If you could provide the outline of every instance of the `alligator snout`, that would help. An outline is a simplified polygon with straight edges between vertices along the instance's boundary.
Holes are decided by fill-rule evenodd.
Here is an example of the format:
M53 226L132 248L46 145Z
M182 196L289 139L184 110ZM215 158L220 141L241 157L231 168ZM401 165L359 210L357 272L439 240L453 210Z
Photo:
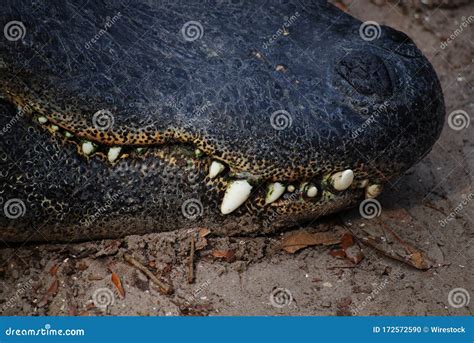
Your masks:
M4 68L0 78L0 127L4 127L0 148L0 200L5 215L0 217L0 239L9 241L86 240L201 226L209 227L217 234L268 232L287 227L353 206L364 199L379 196L385 183L404 172L427 153L439 135L444 119L444 105L440 86L432 67L406 35L382 26L378 39L368 41L359 33L360 22L320 0L302 8L297 1L268 6L266 17L257 22L246 14L258 9L258 2L230 6L221 2L196 8L180 2L165 5L138 2L133 8L87 4L83 11L89 17L72 16L67 29L57 20L72 10L72 1L46 9L10 3L8 15L0 15L0 24L19 12L30 27L39 26L42 30L28 30L28 44L0 40ZM121 14L93 46L92 40L110 12ZM205 32L190 39L182 28L191 17ZM283 16L295 19L278 34ZM145 44L136 44L138 36Z

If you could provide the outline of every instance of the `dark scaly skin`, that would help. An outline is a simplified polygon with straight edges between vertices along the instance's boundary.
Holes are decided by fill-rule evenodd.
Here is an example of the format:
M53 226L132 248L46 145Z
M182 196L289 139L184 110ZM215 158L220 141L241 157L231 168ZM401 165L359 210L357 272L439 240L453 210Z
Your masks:
M441 132L445 111L441 89L433 68L405 34L382 26L379 39L364 41L359 34L360 22L323 1L253 2L190 1L159 4L145 1L126 3L94 1L85 3L23 3L7 0L0 14L0 26L17 19L27 28L24 39L16 41L0 40L0 128L4 128L0 145L0 200L3 208L9 199L21 199L26 209L17 219L0 216L0 239L8 241L64 241L96 239L203 226L221 234L270 232L353 206L365 198L364 179L371 185L381 185L401 174L428 153ZM223 216L219 209L227 186L235 179L247 179L254 186L249 199L234 212ZM271 182L295 185L297 192L285 194L275 202L265 206L266 187ZM328 181L329 176L346 169L354 170L355 178L349 190L336 191ZM205 31L201 38L190 42L183 39L180 28L190 20L199 22ZM93 124L93 114L100 110L109 110L115 121L110 130L100 130ZM272 127L270 117L277 110L285 110L291 115L291 126L279 131ZM216 159L227 167L215 180L208 177L209 166ZM297 189L304 181L316 185L319 193L311 199ZM84 140L95 142L99 147L95 154L87 157L79 147ZM122 155L113 164L106 160L107 149L114 146L122 146ZM295 22L268 45L268 40L293 15ZM182 211L191 199L199 205L198 216ZM92 44L91 39L113 19L113 24ZM48 119L46 124L37 123L40 116ZM146 152L137 152L136 147L147 147Z

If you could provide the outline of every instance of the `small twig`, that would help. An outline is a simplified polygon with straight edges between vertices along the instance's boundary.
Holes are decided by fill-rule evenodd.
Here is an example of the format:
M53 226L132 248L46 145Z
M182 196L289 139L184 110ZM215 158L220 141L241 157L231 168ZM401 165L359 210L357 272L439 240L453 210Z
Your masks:
M157 278L151 271L138 261L130 255L126 254L124 254L124 259L129 263L141 271L148 276L149 279L158 286L163 293L168 294L172 294L173 290L171 286L164 283Z
M194 282L194 265L195 245L195 240L193 235L191 238L190 248L190 252L188 268L188 283L190 283L190 284Z

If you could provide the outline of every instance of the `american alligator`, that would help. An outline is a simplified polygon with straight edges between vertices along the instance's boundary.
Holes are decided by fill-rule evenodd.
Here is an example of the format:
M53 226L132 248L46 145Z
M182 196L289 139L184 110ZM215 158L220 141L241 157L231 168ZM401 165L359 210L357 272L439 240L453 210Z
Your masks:
M314 220L321 216L354 206L364 199L379 196L385 183L400 175L427 154L438 137L444 122L445 108L440 84L431 65L407 35L374 22L363 23L322 0L304 1L100 1L24 2L4 0L0 15L0 26L4 28L0 43L0 125L2 136L0 146L0 202L1 206L0 239L12 242L88 240L187 228L207 227L217 234L229 235L270 232Z

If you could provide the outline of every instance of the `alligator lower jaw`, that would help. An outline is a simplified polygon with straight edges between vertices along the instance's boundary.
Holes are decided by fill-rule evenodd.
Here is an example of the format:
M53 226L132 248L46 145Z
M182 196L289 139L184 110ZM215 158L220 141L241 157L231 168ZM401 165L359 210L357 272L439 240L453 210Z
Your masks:
M198 148L188 144L145 145L139 146L126 145L112 146L81 138L53 123L45 116L37 115L32 118L41 128L49 131L53 136L61 139L67 144L72 144L76 146L77 153L85 159L100 158L106 164L112 167L121 159L133 158L139 160L143 160L150 156L155 156L173 165L184 167L194 164L198 168L205 168L207 175L205 182L211 187L220 190L223 194L220 211L223 215L227 215L235 211L253 195L256 208L275 207L301 201L311 204L322 200L326 202L334 201L334 197L348 190L356 190L365 194L366 198L375 198L381 193L382 187L379 183L371 183L368 178L355 175L353 169L347 169L303 179L281 180L268 180L261 176L235 169L224 161L206 154ZM265 194L260 194L254 190L265 187Z

